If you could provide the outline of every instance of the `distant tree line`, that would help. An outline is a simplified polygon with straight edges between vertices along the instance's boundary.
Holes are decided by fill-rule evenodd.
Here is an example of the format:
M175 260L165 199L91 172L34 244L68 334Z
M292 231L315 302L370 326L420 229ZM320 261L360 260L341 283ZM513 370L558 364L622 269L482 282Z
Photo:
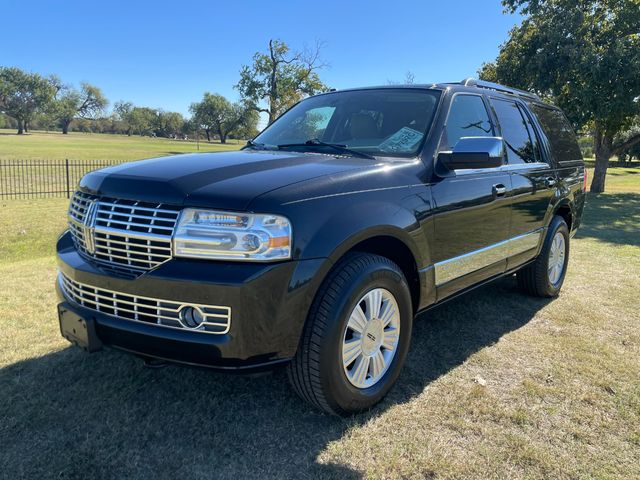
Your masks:
M64 83L55 75L45 77L37 73L27 72L14 67L0 67L0 127L16 129L18 134L22 134L32 129L59 130L65 135L70 131L148 135L174 137L191 134L197 128L191 121L178 112L168 112L161 109L134 106L131 102L116 102L112 112L107 115L106 108L109 102L99 88L86 82L81 83L79 88Z
M240 92L241 101L233 103L220 94L206 92L200 102L192 103L189 109L192 118L185 118L181 113L135 105L125 101L115 101L111 112L107 114L108 100L97 86L84 82L78 88L64 83L55 75L46 76L12 67L0 66L0 128L14 128L20 135L32 129L59 130L65 135L70 131L158 136L172 138L185 137L201 131L210 142L215 136L224 144L228 138L251 138L256 135L261 112L267 114L269 123L303 97L327 90L326 85L319 79L318 70L326 66L319 56L323 45L317 42L315 47L293 52L285 42L270 39L267 53L258 52L253 56L253 64L241 66L239 83L234 87Z

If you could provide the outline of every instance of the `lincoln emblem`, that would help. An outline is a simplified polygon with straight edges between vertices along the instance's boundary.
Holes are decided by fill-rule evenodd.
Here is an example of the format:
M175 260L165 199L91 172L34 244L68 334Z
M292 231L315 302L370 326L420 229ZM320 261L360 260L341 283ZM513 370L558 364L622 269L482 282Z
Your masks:
M82 227L83 238L86 252L92 255L95 251L95 241L94 237L95 227L95 221L98 203L97 201L93 201L87 205L86 211L83 222Z

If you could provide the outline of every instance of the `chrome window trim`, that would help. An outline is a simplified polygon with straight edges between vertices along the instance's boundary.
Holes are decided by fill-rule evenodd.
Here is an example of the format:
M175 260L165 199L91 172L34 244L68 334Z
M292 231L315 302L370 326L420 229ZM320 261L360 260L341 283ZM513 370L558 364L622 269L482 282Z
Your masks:
M439 262L434 264L435 278L435 285L439 286L463 276L481 269L499 261L538 247L541 239L544 228L541 228L497 243L456 257Z
M508 164L497 167L474 169L460 169L452 170L450 175L445 175L445 177L449 177L470 175L486 173L496 173L509 172L515 170L519 170L540 169L545 168L552 169L550 162L532 162L530 163ZM446 128L448 122L452 104L456 96L463 95L477 96L481 98L484 104L492 126L494 136L497 135L498 129L501 137L502 132L498 121L490 101L491 97L507 101L515 101L511 99L483 93L461 92L455 92L451 97L448 110L442 128L443 133ZM441 134L434 158L441 152L442 134ZM526 107L524 113L528 115ZM537 139L542 143L540 138Z
M506 97L492 94L488 94L487 97L489 105L497 124L501 137L503 133L503 129L501 123L494 105L492 101L494 100L514 103L516 105L522 116L528 119L533 131L525 124L525 125L530 137L533 133L538 143L539 152L541 159L548 158L548 155L543 154L543 144L541 136L537 130L537 125L535 125L532 114L526 104L522 99L513 97ZM549 162L539 161L534 162L529 162L532 164L541 163L551 166ZM512 164L515 165L527 165L526 162L522 164Z
M448 110L445 118L441 128L440 137L438 140L435 157L437 158L438 153L445 150L441 150L442 144L442 139L444 135L449 122L449 119L453 104L457 96L470 96L479 97L483 104L492 129L492 133L495 137L496 130L495 125L489 111L488 105L485 99L485 95L481 93L469 92L463 91L459 91L452 94L448 104Z

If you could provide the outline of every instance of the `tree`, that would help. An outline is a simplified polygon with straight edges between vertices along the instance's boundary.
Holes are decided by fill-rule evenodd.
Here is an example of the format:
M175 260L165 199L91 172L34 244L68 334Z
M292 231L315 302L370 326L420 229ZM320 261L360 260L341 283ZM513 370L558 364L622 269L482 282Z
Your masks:
M211 141L211 133L214 132L218 134L221 143L225 143L228 136L256 116L250 114L252 107L246 104L238 102L233 104L222 95L205 92L202 102L194 103L190 106L190 110L193 115L194 121L205 131L208 141Z
M205 92L202 102L191 103L189 109L192 114L194 123L197 129L204 129L208 142L211 142L211 133L214 127L214 120L216 116L217 106L216 96L209 93Z
M246 139L254 138L259 132L258 128L258 124L260 119L259 114L256 110L249 107L245 107L245 114L242 121L239 126L235 129L233 133L235 138Z
M640 135L640 117L635 120L633 125L629 128L623 132L619 133L615 140L615 143L624 143L630 138ZM640 160L640 142L637 143L622 151L618 156L619 160L622 162L626 162L628 156L628 161L632 161L634 157Z
M115 115L117 120L121 123L122 128L128 136L131 136L132 130L131 117L131 113L134 107L133 102L126 102L121 100L116 102L113 109Z
M120 123L120 129L130 136L135 133L141 136L148 134L155 130L158 126L158 121L159 111L146 107L136 107L132 102L118 101L114 104L114 112L116 120Z
M513 28L508 39L502 46L495 62L483 65L479 73L482 79L496 81L536 92L552 100L562 108L576 127L590 127L593 132L596 163L591 186L591 192L604 192L606 173L611 156L620 154L640 142L640 133L624 137L619 134L626 130L640 112L640 9L637 0L512 0L502 0L510 13L518 11L525 16L522 24Z
M55 94L55 86L47 79L36 73L29 73L13 67L0 67L0 110L17 121L17 134L23 134L28 129L29 123L36 113L45 111L50 105Z
M410 71L406 71L405 74L403 81L399 82L395 80L387 80L387 84L392 85L412 85L416 83L416 79L414 73Z
M138 135L142 136L151 132L155 124L157 116L156 110L146 107L133 107L128 116L128 121L132 131L137 133Z
M316 43L315 48L291 53L289 46L284 42L271 39L269 43L269 51L265 53L257 52L253 57L253 64L249 66L245 65L241 68L239 81L236 87L247 104L257 111L267 113L269 124L287 109L306 96L312 95L327 90L327 86L319 79L318 70L327 66L320 58L323 43Z
M156 116L154 128L156 135L164 137L173 137L178 135L181 131L184 121L182 114L175 112L166 112L160 109L156 111Z
M108 103L107 99L103 95L100 89L83 81L80 91L68 86L63 86L59 89L54 106L55 114L59 121L63 134L67 134L71 123L76 117L85 118L93 118L104 110Z
M181 126L180 133L185 136L189 136L195 133L197 129L197 128L193 120L194 119L184 119L182 124Z

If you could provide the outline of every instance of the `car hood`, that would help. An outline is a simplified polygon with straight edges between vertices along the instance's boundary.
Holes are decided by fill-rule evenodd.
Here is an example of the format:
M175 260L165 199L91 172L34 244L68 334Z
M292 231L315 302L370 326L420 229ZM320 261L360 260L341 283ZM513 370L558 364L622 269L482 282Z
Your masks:
M347 171L368 168L376 164L377 160L312 153L242 150L244 151L177 155L133 162L106 168L87 174L79 184L82 190L99 195L136 200L237 210L244 210L254 198L273 190L299 182Z

